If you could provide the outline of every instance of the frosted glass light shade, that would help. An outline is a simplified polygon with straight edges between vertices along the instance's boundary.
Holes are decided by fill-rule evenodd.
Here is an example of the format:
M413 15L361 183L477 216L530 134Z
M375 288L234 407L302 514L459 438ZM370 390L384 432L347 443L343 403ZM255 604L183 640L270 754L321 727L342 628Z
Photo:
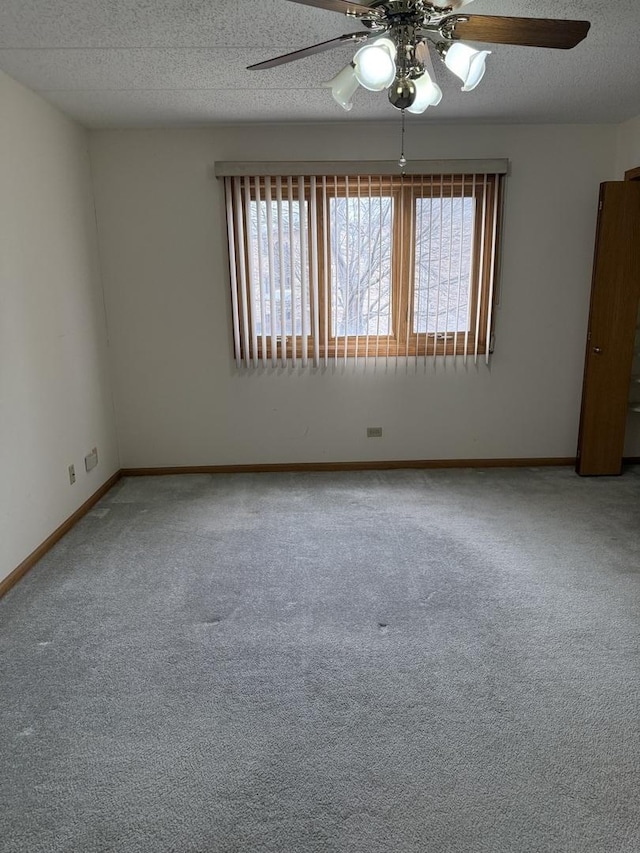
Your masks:
M387 37L382 37L373 42L373 45L376 46L382 47L388 51L392 59L395 60L397 53L397 49L396 45L393 40Z
M373 91L380 91L390 86L395 76L395 63L387 47L373 44L359 49L354 56L355 73L357 81L366 89Z
M325 85L331 88L334 100L346 111L350 111L353 105L351 100L359 84L355 74L355 69L352 63L343 68L331 81Z
M435 106L439 104L442 99L442 92L440 88L431 78L426 70L423 75L414 80L416 91L416 96L412 105L407 107L407 111L416 114L422 113L430 106Z
M486 58L492 51L478 51L460 42L456 42L450 45L447 50L444 59L446 66L463 81L462 91L471 91L479 84L483 77L486 69Z

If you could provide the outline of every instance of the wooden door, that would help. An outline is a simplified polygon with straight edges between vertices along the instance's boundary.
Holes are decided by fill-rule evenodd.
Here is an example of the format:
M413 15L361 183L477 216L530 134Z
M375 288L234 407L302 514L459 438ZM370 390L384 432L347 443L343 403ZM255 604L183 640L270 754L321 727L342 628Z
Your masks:
M637 311L640 298L640 182L607 182L601 186L586 353L576 471L582 475L616 475L621 473L626 422L629 385L633 358Z

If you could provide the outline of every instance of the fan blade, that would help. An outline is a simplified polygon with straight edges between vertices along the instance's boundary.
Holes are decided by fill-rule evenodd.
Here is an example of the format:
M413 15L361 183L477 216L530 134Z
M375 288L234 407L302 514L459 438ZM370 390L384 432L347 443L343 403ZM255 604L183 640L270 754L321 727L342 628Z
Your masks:
M299 50L284 54L268 60L249 66L246 70L260 70L274 67L309 56L333 49L339 45L347 42L358 43L366 41L380 34L365 32L346 34Z
M585 38L590 28L590 22L583 21L470 15L468 16L452 16L443 21L443 34L457 40L498 43L538 47L565 49L573 48Z
M290 1L341 13L354 17L360 17L366 15L377 17L380 16L376 11L365 5L344 0L290 0Z

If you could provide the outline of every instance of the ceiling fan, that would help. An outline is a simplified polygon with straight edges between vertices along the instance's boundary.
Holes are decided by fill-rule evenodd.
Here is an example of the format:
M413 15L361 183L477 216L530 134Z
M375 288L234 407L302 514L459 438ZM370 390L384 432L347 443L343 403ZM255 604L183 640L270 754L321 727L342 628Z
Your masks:
M249 66L248 70L266 69L329 50L346 43L363 44L356 52L352 62L328 83L334 98L346 111L352 108L351 98L359 85L371 91L389 90L388 96L392 106L418 114L441 101L442 93L434 78L429 46L433 47L446 66L463 81L462 91L470 91L476 87L484 75L486 58L492 51L474 49L462 41L505 44L558 49L572 49L586 37L591 24L585 21L458 14L458 10L473 0L449 0L444 7L425 0L375 0L369 5L348 0L289 0L299 3L341 13L362 23L365 31L350 33Z

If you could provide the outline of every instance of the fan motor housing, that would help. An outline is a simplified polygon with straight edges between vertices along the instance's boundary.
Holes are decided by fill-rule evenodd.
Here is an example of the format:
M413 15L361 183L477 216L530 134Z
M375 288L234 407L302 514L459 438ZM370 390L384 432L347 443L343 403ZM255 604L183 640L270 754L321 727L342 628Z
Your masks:
M383 29L393 29L404 26L423 27L441 20L452 9L439 7L416 0L378 0L370 5L372 10L377 10L381 17L369 19L365 17L361 21L367 28L376 30Z

